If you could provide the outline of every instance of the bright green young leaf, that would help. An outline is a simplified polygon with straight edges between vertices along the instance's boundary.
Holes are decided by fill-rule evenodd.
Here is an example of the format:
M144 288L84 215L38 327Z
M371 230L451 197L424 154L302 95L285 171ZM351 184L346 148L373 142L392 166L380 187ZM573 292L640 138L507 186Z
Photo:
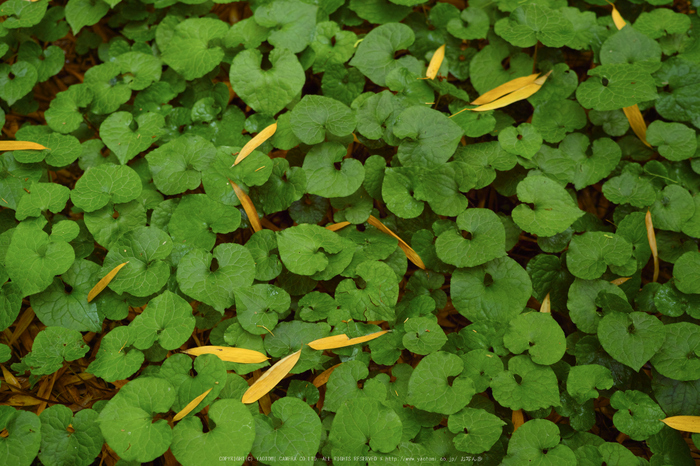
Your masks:
M312 40L314 35L317 6L298 0L285 1L281 0L275 0L256 9L254 18L258 24L271 30L267 40L272 45L279 48L283 47L294 53L302 52Z
M468 7L461 11L460 18L453 18L449 20L446 26L448 32L459 39L473 40L486 38L489 28L489 18L487 12L478 7Z
M15 464L19 466L30 466L33 462L40 448L42 438L41 423L39 417L35 414L31 412L17 409L10 406L0 406L0 427L8 432L8 436L0 439L0 457L9 464Z
M659 154L671 161L678 161L687 159L691 157L695 154L697 147L697 140L695 131L683 124L679 123L667 123L660 120L650 123L647 133L647 141L651 144L658 147Z
M329 435L329 439L331 446L332 457L359 455L367 455L370 451L383 452L387 453L395 449L401 440L402 426L400 418L392 409L385 406L375 399L358 399L348 401L341 406L333 420Z
M356 270L357 278L343 280L336 289L335 297L339 305L349 311L354 319L364 321L384 320L391 321L395 319L395 312L394 307L397 303L399 290L396 276L388 265L379 261L366 261L357 266Z
M91 26L95 24L109 12L110 5L104 1L100 0L69 0L65 9L66 20L70 25L75 36L86 26Z
M614 393L611 399L611 406L618 411L614 414L613 421L616 428L628 435L634 440L639 441L646 440L648 437L657 433L663 428L664 424L660 421L666 417L663 410L645 393L635 390L630 390L626 391L618 391Z
M93 91L85 84L77 84L69 87L67 91L59 92L51 102L50 106L45 113L45 119L50 128L55 131L64 134L70 133L78 129L83 120L83 114L80 110L87 107L93 101Z
M498 139L501 146L507 152L529 159L533 157L539 150L542 144L542 137L536 128L532 125L528 123L524 123L516 127L508 127L498 133Z
M310 45L316 54L313 66L314 72L323 72L329 70L332 65L340 65L347 62L351 58L355 51L354 46L358 36L352 31L345 31L340 28L338 24L332 21L317 23L314 39Z
M402 140L399 145L398 154L399 159L404 166L414 166L426 168L432 168L444 163L454 154L463 132L460 127L449 119L442 113L423 106L414 106L406 109L398 115L393 130L394 135Z
M483 349L475 349L460 356L464 362L464 372L473 380L475 387L477 393L482 393L489 387L493 378L498 374L504 370L503 363L500 358L493 353Z
M567 191L556 182L544 176L529 176L517 185L517 191L518 199L522 202L534 205L534 210L526 204L519 204L512 212L513 221L522 229L538 236L552 236L565 230L576 220L584 214L578 207Z
M657 96L656 89L652 77L641 65L623 64L609 64L600 66L588 71L590 78L578 86L576 96L580 104L585 108L601 111L614 110L635 105L646 100L654 100Z
M117 60L121 67L121 71L125 75L124 80L131 89L137 91L146 89L152 84L160 80L162 73L162 65L161 60L150 53L143 53L134 51L119 55Z
M574 276L587 280L597 279L607 270L607 266L624 266L632 256L632 245L625 239L619 235L595 231L589 231L573 237L569 246L569 251L566 257L566 263L568 268Z
M100 347L95 359L91 362L86 371L109 382L126 379L139 370L144 360L144 354L140 351L131 347L135 341L135 332L129 327L124 326L114 328L101 339ZM103 432L109 443L109 437L103 428ZM112 400L117 399L116 395Z
M179 348L190 337L195 326L195 319L192 313L192 309L186 301L177 295L167 290L160 295L150 301L146 309L131 322L130 326L136 335L134 345L138 349L145 350L151 347L156 341L166 350L173 350Z
M404 346L410 351L417 354L426 355L430 354L441 349L447 341L447 337L442 329L435 320L427 317L418 317L407 320L404 325L405 334L402 340Z
M142 114L135 118L129 112L114 112L100 125L100 135L104 144L117 156L122 166L137 155L147 149L158 140L162 133L162 128L165 124L164 117L160 114L148 112Z
M84 409L77 412L74 417L72 410L63 405L57 404L49 407L42 412L39 417L41 424L41 451L38 456L44 465L55 466L66 464L72 464L78 466L89 466L100 453L104 440L97 421L98 413L93 409Z
M611 312L602 319L598 326L598 336L602 346L613 358L637 371L656 354L665 341L665 328L658 318L642 312L634 312L627 314L620 312Z
M205 354L195 357L194 362L190 356L181 353L169 357L162 365L158 375L168 380L177 391L177 396L172 406L173 411L178 412L194 399L211 388L211 392L186 416L192 417L213 401L225 386L227 379L225 362L213 354ZM195 376L190 375L193 372Z
M355 117L349 108L337 100L321 96L307 95L295 106L291 113L290 122L292 130L297 137L303 142L310 145L322 143L330 134L339 137L349 136L355 128Z
M279 314L283 313L289 309L291 302L289 294L276 286L267 284L255 284L257 285L242 287L236 287L234 291L238 318L241 325L246 331L254 335L261 335L266 334L274 328L279 320Z
M556 375L550 367L537 365L527 356L516 356L508 361L508 369L496 375L493 379L491 385L494 398L503 406L515 410L519 409L534 410L559 405L559 394Z
M15 135L18 140L29 141L39 143L48 149L36 151L15 151L14 155L17 161L23 163L28 163L44 161L54 167L63 167L74 162L80 153L81 148L78 139L73 136L55 133L45 126L34 126L26 125L18 131Z
M591 333L596 333L598 325L602 317L598 311L597 297L601 293L612 293L625 300L627 299L624 293L618 286L612 284L608 281L600 279L596 280L584 280L576 278L570 288L569 287L567 306L570 311L570 316L572 320L582 332Z
M580 403L584 403L587 399L595 399L600 395L596 389L606 390L611 388L614 383L610 369L604 366L596 364L582 365L581 364L571 367L566 383L567 392Z
M49 46L44 50L36 42L30 41L26 41L21 44L17 56L18 60L29 63L35 67L37 71L37 82L45 82L51 77L57 74L63 67L65 59L65 55L62 49L54 45Z
M259 281L268 281L277 277L281 272L283 267L279 255L275 233L270 230L262 230L252 235L245 245L251 254L254 260L256 269L255 278Z
M151 152L146 156L156 187L164 194L179 194L197 188L201 182L201 174L215 158L216 151L212 143L199 136L193 136L183 135L171 141Z
M315 145L306 155L302 166L307 177L307 192L328 198L332 198L349 196L359 188L364 179L364 168L361 162L352 158L343 159L348 149L341 144L332 142ZM335 164L341 164L339 171L335 168ZM303 101L296 106L295 111L302 105Z
M30 92L37 81L39 76L35 67L27 61L18 61L12 65L4 64L0 64L0 97L10 105L14 104Z
M93 236L96 242L106 247L110 247L116 241L125 233L137 227L146 225L147 219L145 207L139 201L135 200L128 203L122 204L108 204L102 208L93 212L85 214L84 218L86 227Z
M71 199L76 206L86 212L93 212L106 206L110 203L120 204L129 202L137 198L142 193L142 184L136 172L130 166L122 166L105 164L87 170L83 176L79 179L71 193Z
M427 411L444 414L455 414L468 404L475 393L474 383L467 375L463 373L464 365L463 361L454 354L438 351L423 358L411 375L408 387L408 394L409 402L417 408Z
M438 256L443 262L460 267L475 267L502 256L506 255L505 246L505 228L497 215L488 209L474 208L476 209L468 209L457 216L457 226L463 233L454 229L447 230L438 236L435 247Z
M521 426L513 435L508 445L508 453L501 464L505 466L514 466L522 464L544 464L561 465L578 464L577 458L573 451L567 446L560 444L560 433L557 425L550 421L543 419L532 419Z
M535 45L538 40L548 47L562 47L574 38L574 28L571 22L560 11L549 8L543 5L533 3L526 6L519 7L512 11L509 18L503 18L496 22L494 31L510 43L519 47L529 47Z
M50 211L54 213L58 213L64 209L70 194L70 190L66 187L58 184L50 183L39 183L33 182L29 190L29 195L23 196L20 200L16 213L16 218L21 221L29 217L37 217L41 215L43 211Z
M266 213L274 213L288 208L294 202L302 198L306 188L306 176L302 167L290 167L289 162L285 159L276 157L273 161L273 168L272 173L268 181L263 186L251 189L251 198L259 211L261 210Z
M504 423L501 419L483 409L478 409L466 407L458 412L449 416L448 421L448 427L451 432L457 434L454 439L455 446L460 451L468 453L477 454L490 450L502 434Z
M227 23L211 18L190 18L178 23L174 30L170 41L163 51L162 59L168 65L188 80L202 77L211 71L220 63L224 56L224 50L218 45L228 31Z
M64 361L73 361L82 357L86 354L89 348L78 331L59 327L47 327L36 335L32 348L32 351L23 358L22 362L28 366L32 374L37 375L43 375L52 374L61 368Z
M332 263L332 256L344 255L343 248L344 243L341 237L335 233L316 225L302 224L294 227L287 228L277 233L277 240L281 259L285 266L293 273L301 275L312 275L325 269ZM352 251L350 251L350 258L347 263L351 260Z
M108 114L117 110L119 106L127 102L131 97L131 90L126 83L119 79L121 72L121 67L116 62L108 62L103 64L91 67L85 72L84 78L84 82L94 95L90 108L93 113L100 115ZM98 3L102 0L96 0Z
M550 365L555 363L563 357L566 349L565 335L562 329L549 313L530 312L519 315L511 321L503 339L504 346L515 354L520 354L527 350L533 362L542 365Z
M357 67L366 77L379 86L384 86L386 77L389 72L400 67L400 63L394 59L394 54L398 51L407 48L412 45L415 39L414 33L409 26L399 23L387 23L372 29L358 46L350 65Z
M623 169L621 174L606 181L603 186L603 192L606 198L612 202L619 204L630 204L634 207L642 208L652 205L656 199L657 195L657 191L649 178L642 176L643 170L641 166L637 164L628 164Z

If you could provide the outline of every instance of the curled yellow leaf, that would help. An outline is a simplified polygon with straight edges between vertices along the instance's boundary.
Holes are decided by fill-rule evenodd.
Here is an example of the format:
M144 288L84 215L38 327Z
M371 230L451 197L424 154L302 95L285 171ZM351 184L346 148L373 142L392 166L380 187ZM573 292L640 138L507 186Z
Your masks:
M384 225L378 219L371 215L370 216L367 222L368 223L383 232L397 238L399 245L404 252L408 259L421 269L425 269L425 266L422 260L418 255L406 242Z
M277 127L277 121L271 125L268 126L261 131L254 137L246 143L237 156L232 167L236 165L246 158L250 153L265 142L268 139L273 136L276 131Z
M43 150L47 148L37 143L24 141L0 141L0 151L28 150Z
M653 223L650 211L648 210L645 217L645 221L649 245L651 250L654 263L653 282L657 281L659 274L659 262L657 245Z
M128 260L127 262L120 264L115 267L92 288L88 294L87 301L88 303L92 301L100 292L104 290L122 268L130 262Z
M190 355L197 356L204 354L212 354L216 355L223 361L239 363L261 363L267 361L269 358L265 355L257 351L241 348L217 346L199 346L201 347L190 348L182 352Z
M300 358L301 350L300 350L280 360L263 374L244 394L241 401L245 404L250 404L256 402L275 387L292 369L296 364Z
M242 205L248 217L249 221L255 232L261 231L262 227L257 211L252 201L248 195L235 183L229 179L229 181L234 190L235 193Z
M350 223L350 222L345 221L326 226L325 228L331 231L337 231L351 224Z
M700 433L700 416L674 416L660 420L668 426L676 430L695 433Z
M514 427L513 431L515 431L521 426L525 423L524 414L521 408L520 410L516 410L512 411L512 422Z
M173 421L178 421L182 419L201 403L204 398L210 393L213 388L212 387L200 395L195 398L190 402L180 411L174 416Z
M618 30L621 30L626 24L626 23L617 9L613 3L609 2L608 2L612 7L612 18L614 23Z
M384 330L360 337L350 339L347 335L344 334L327 337L312 341L308 345L315 350L325 350L341 348L373 340L389 332L389 330Z
M314 386L318 388L328 382L330 376L334 370L343 363L339 363L325 370L315 378L312 383Z
M627 107L622 109L629 122L630 126L639 139L647 146L651 148L652 146L647 142L646 137L647 128L646 124L637 104Z
M491 102L468 110L475 111L485 111L497 109L504 107L518 101L523 100L531 96L537 92L545 82L548 77L551 73L551 71L539 77L529 84L505 96Z
M632 278L630 277L619 277L609 282L612 284L618 286L623 284Z
M551 304L550 293L548 293L543 300L541 304L540 311L540 312L545 313L551 313Z
M426 72L426 77L431 80L435 78L441 66L445 56L445 50L446 44L444 44L436 50L433 55L429 63L428 68Z
M541 73L535 73L528 76L516 78L489 91L485 93L472 102L470 103L473 105L480 105L489 103L501 97L524 87L534 82Z

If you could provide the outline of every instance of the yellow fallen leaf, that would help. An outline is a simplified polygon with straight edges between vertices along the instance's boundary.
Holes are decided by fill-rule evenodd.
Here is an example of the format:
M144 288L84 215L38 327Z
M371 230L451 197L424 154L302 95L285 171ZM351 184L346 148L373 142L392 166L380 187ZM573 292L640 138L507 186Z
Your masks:
M122 268L130 262L128 260L127 262L120 264L115 267L92 288L88 294L87 301L88 303L92 301L100 292L104 290Z
M235 183L229 179L229 181L234 190L234 191L242 205L255 232L261 231L262 227L257 211L252 201L248 195Z
M333 371L343 363L339 363L325 370L314 379L312 383L314 386L318 388L325 384L328 380Z
M612 18L614 23L618 30L621 30L626 24L626 23L619 12L616 8L614 4L610 2L608 2L612 7Z
M28 150L43 150L47 148L42 145L33 142L19 141L0 141L0 151Z
M492 101L526 86L534 82L541 73L536 73L528 76L516 78L489 91L485 93L472 102L470 103L473 105L480 105L492 102Z
M345 227L346 226L350 225L350 222L344 221L346 222L341 222L329 225L325 227L327 229L331 231L337 231Z
M647 142L646 137L647 128L646 124L637 104L627 107L622 109L629 122L630 126L639 139L647 146L651 148L652 146Z
M315 340L307 344L314 350L324 350L341 348L373 340L389 332L389 330L384 330L360 337L350 339L346 334L332 336Z
M541 304L540 311L540 312L545 313L551 313L551 306L550 293L548 293L543 300Z
M0 368L2 371L4 380L10 387L21 389L21 386L17 378L10 372L3 366L5 365L0 364Z
M197 356L204 354L213 354L218 356L222 361L240 363L261 363L266 361L270 358L257 351L241 348L217 346L201 346L184 350L182 352L190 355Z
M232 166L232 167L236 165L246 158L250 153L262 144L268 139L273 136L276 131L277 127L277 121L271 125L268 126L261 131L254 137L246 143L239 153Z
M414 250L403 240L388 228L384 225L378 219L371 215L370 216L367 222L368 223L381 231L394 237L399 241L399 245L404 252L408 259L421 269L425 269L425 266L422 260Z
M521 408L520 410L516 410L512 411L512 421L514 428L513 430L514 432L521 426L525 423L524 414Z
M505 96L491 102L468 110L475 111L485 111L497 109L504 107L518 101L523 100L531 96L537 92L545 82L552 71L550 71L544 75L539 77L529 84Z
M632 278L630 277L620 277L609 282L612 284L618 286L623 284Z
M444 44L436 50L433 55L429 63L428 68L426 72L426 78L432 80L436 77L439 70L441 66L445 56L445 50L446 44Z
M31 396L25 395L14 395L2 404L6 405L19 407L28 406L34 406L39 405L43 401L38 399Z
M653 223L650 211L648 210L645 217L645 221L647 233L648 240L652 254L653 259L654 263L653 282L657 281L659 274L659 262L657 245Z
M250 404L255 402L273 389L293 368L300 358L301 350L300 350L280 360L263 374L243 395L242 400L243 404Z
M660 420L668 426L676 430L695 433L700 433L700 416L674 416Z
M210 393L213 388L212 387L200 395L195 398L190 402L180 411L174 416L173 421L175 422L180 420L190 413L193 409L199 405L206 396Z

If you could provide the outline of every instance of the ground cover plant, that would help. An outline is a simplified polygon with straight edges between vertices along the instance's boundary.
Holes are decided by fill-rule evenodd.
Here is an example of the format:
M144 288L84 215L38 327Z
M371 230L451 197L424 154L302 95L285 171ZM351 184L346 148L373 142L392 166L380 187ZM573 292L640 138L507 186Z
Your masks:
M513 0L256 0L247 2L199 0L9 0L0 4L0 164L0 465L253 464L343 464L672 465L695 465L700 432L700 169L700 24L695 1Z

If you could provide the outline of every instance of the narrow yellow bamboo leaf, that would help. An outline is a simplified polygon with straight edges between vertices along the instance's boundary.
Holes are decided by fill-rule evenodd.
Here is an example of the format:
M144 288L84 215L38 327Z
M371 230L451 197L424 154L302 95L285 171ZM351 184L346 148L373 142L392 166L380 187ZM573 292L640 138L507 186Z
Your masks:
M254 150L262 144L268 139L273 136L276 131L277 127L277 121L265 128L249 141L245 145L241 150L236 158L232 167L238 164L250 154Z
M9 141L0 141L0 151L28 150L43 150L47 148L37 143L24 141Z
M345 221L343 222L337 223L326 226L325 228L331 231L337 231L351 224L350 223L350 222Z
M244 394L241 401L245 404L250 404L255 402L273 389L292 369L296 364L300 358L301 350L300 350L280 360L263 374Z
M609 282L612 284L618 286L623 284L632 278L630 277L620 277Z
M446 44L444 44L436 50L433 55L431 59L426 73L426 77L431 80L435 78L441 66L445 56L445 50Z
M485 93L472 102L470 103L473 105L480 105L492 102L492 101L512 92L513 92L534 82L541 73L536 73L531 75L514 79L491 90Z
M479 106L480 107L469 109L472 111L485 111L492 110L504 107L518 101L526 99L538 91L551 73L551 71L546 74L536 79L531 83L509 94L490 103Z
M540 312L545 313L551 313L551 306L550 293L548 293L543 300L541 304L540 311Z
M514 427L513 431L516 431L519 427L523 425L525 421L524 416L522 409L512 411L512 422Z
M261 231L262 227L257 211L252 201L248 195L235 183L229 179L229 181L234 190L235 193L242 205L255 232Z
M190 355L197 356L204 354L215 354L223 361L241 363L259 363L267 361L269 357L257 351L241 348L217 346L199 346L201 347L192 348L182 351L182 352Z
M626 24L626 23L619 12L616 8L614 4L610 2L608 2L612 7L612 18L614 23L618 30L621 30Z
M204 398L210 393L213 388L212 387L200 395L195 398L190 402L180 411L174 416L173 420L174 422L178 421L182 419L201 403Z
M404 252L408 259L421 269L425 269L425 266L422 260L416 252L403 240L388 228L384 225L378 219L371 215L370 216L367 222L368 223L381 231L394 237L399 241L399 245Z
M643 143L647 146L651 148L652 146L647 142L646 137L647 128L646 124L637 104L630 107L623 108L623 111L627 118L633 131Z
M668 426L676 430L695 433L700 433L700 416L674 416L660 420Z
M88 303L92 301L100 292L104 290L122 268L130 262L128 260L127 262L120 264L115 267L92 288L88 294L87 301Z
M648 210L645 217L645 221L647 232L648 241L650 246L654 263L653 282L657 281L659 273L659 262L657 244L652 220L650 211Z
M384 330L360 337L350 339L344 334L324 338L313 341L308 344L312 349L319 350L324 350L341 348L373 340L389 332L389 330Z
M335 369L343 363L339 363L325 370L314 379L312 383L314 386L318 388L325 384L329 379L330 376Z

